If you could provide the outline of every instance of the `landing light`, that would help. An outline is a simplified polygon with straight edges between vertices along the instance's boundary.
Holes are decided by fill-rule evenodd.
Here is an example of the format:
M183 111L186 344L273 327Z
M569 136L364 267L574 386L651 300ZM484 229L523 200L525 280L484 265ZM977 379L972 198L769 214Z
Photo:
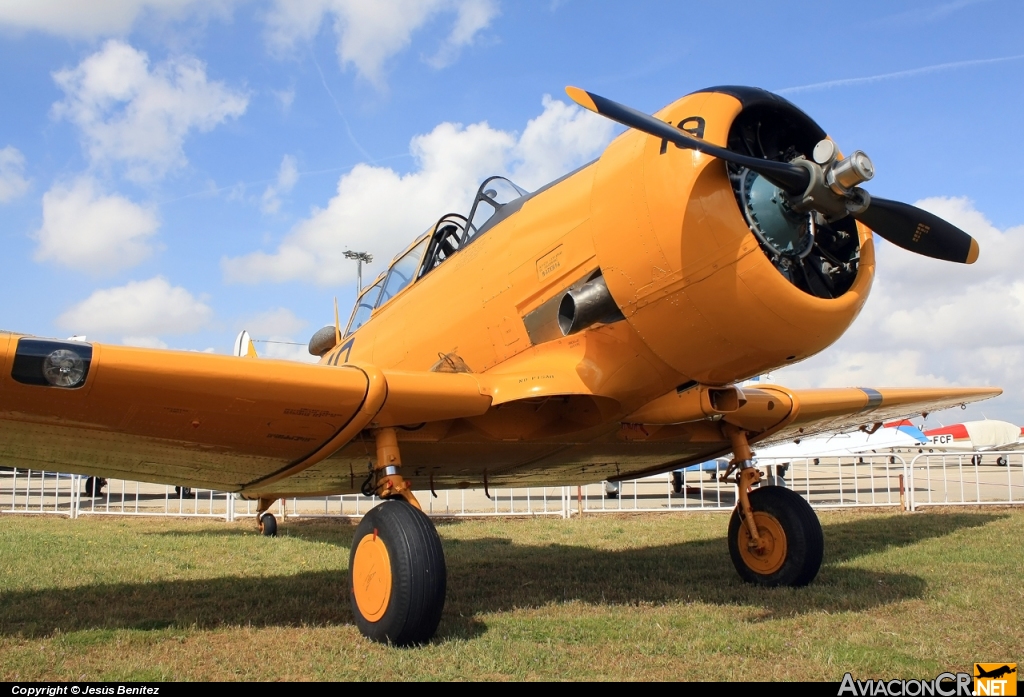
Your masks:
M44 378L52 385L60 387L73 387L77 385L83 380L85 373L85 364L82 358L75 351L68 349L59 349L50 353L43 362L42 371Z

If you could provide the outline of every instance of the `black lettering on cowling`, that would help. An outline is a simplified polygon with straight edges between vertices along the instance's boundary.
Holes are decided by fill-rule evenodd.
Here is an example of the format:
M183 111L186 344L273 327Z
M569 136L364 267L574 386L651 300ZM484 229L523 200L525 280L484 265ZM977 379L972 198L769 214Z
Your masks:
M699 116L691 116L683 119L676 125L679 129L698 139L703 139L706 125L705 119ZM667 151L668 139L662 139L660 154L665 154ZM684 149L681 145L675 144L677 148Z

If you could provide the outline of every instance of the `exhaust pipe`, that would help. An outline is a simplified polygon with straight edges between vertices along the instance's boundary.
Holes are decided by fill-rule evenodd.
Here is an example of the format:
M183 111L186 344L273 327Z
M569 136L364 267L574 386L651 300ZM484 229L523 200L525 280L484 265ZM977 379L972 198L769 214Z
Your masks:
M580 331L598 323L606 324L623 320L624 316L612 297L603 276L599 276L580 287L566 292L559 305L558 314L558 324L562 334L566 336Z

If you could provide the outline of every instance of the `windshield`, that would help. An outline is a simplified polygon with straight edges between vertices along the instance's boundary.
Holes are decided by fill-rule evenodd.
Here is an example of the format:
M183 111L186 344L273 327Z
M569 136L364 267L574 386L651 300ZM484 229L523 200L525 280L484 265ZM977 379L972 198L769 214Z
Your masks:
M464 245L510 213L518 210L518 206L508 206L528 193L508 179L500 176L492 176L484 181L478 189L469 217L469 227Z
M379 295L384 281L382 276L369 288L361 295L355 307L346 332L346 336L356 331L369 320L376 304L376 300Z
M423 253L429 240L425 237L421 242L392 264L377 303L378 308L384 304L406 287L415 279Z

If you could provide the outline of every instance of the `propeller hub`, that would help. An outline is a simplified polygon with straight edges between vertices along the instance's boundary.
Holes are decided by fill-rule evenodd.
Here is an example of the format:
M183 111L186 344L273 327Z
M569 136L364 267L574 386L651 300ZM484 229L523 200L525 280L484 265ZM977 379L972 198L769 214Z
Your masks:
M849 157L838 161L827 168L825 176L826 183L838 195L845 196L849 194L852 189L860 184L874 177L874 168L871 159L862 151L857 150Z

